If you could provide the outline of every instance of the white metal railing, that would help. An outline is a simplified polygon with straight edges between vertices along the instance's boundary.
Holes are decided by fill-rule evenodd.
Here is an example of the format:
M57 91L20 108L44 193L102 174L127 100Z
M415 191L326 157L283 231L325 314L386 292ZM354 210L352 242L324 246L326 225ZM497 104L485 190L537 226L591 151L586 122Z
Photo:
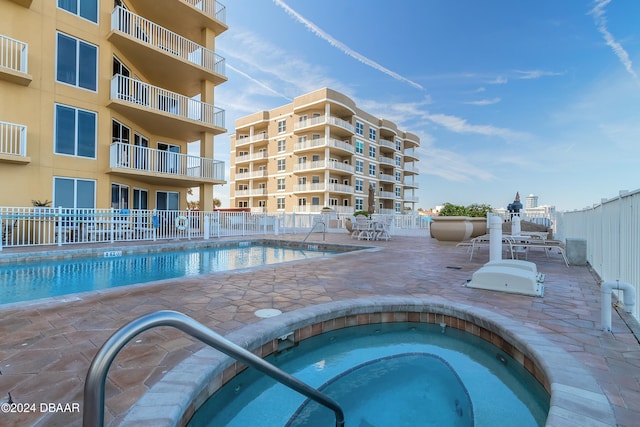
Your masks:
M383 191L379 191L378 193L379 197L389 199L394 199L397 197L395 193L396 192Z
M27 126L5 122L0 122L0 154L7 154L25 157L27 154Z
M299 172L317 169L332 169L339 170L351 173L354 173L355 169L354 166L337 161L329 160L320 160L318 161L304 162L298 163L294 165L294 172Z
M256 171L244 172L240 173L236 173L235 178L236 180L240 180L265 177L267 176L267 171L265 170L258 170Z
M236 156L236 163L239 162L244 162L256 160L265 159L269 156L268 155L266 151L260 151L256 153L245 154Z
M587 260L592 267L604 281L619 281L629 283L635 287L636 301L633 315L636 319L640 318L640 189L630 192L622 192L619 196L605 200L589 208L577 211L559 213L556 217L556 238L563 240L570 238L586 239L587 244Z
M106 243L166 240L252 235L256 234L275 235L279 233L306 233L313 227L315 214L321 214L323 206L319 205L297 206L294 213L267 213L264 208L254 209L250 212L212 212L180 210L106 209L96 209L16 207L0 207L0 251L5 248L37 246L70 245L89 243ZM419 219L417 215L398 215L393 218L397 234L410 235L423 234L427 223ZM355 211L354 206L331 206L331 218L337 218L337 222L329 224L329 231L344 232L344 220ZM381 213L393 213L393 210L382 210Z
M411 187L415 189L419 188L419 184L415 181L406 181L402 183L404 184L403 185L407 187Z
M380 139L378 142L379 145L385 147L390 148L394 150L396 149L396 146L394 142L392 141L387 140L383 139Z
M28 71L28 44L0 34L0 68L5 68L26 74Z
M395 176L382 173L379 174L379 179L385 181L390 181L395 182Z
M181 0L202 11L206 15L211 17L221 22L226 24L226 7L218 1L214 0Z
M111 98L131 103L157 111L170 114L184 119L197 121L212 126L224 128L224 110L203 102L155 86L118 74L111 79Z
M394 167L396 166L395 159L383 156L379 156L378 161L383 164L389 165Z
M418 158L417 154L417 150L415 148L412 148L404 150L403 154L406 156L408 156L414 158Z
M419 202L419 197L417 196L409 196L405 195L403 199L406 202L410 202L415 203Z
M225 173L225 162L207 158L138 146L122 142L113 142L110 147L110 167L124 169L192 178L198 178L224 181Z
M268 136L266 132L263 132L258 134L241 138L236 139L235 146L239 146L248 144L256 142L264 141L268 140Z
M204 68L210 71L221 75L225 75L225 59L214 52L196 43L127 10L122 7L118 6L112 11L111 22L111 28L124 33L146 44L153 46L193 64Z
M259 196L266 194L266 190L263 188L259 188L257 189L237 190L236 189L235 196L238 197Z
M300 120L294 124L294 130L300 130L311 126L315 126L319 124L328 124L337 126L347 130L352 133L354 132L354 127L351 123L333 116L321 115L313 118L304 120Z
M324 182L320 183L317 183L299 184L294 185L294 192L308 192L325 191L326 186Z
M418 168L412 163L405 163L403 170L407 172L419 173L419 168Z
M347 151L351 153L355 152L354 146L348 142L342 141L326 137L328 138L323 138L313 139L296 143L295 142L293 150L296 151L311 149L322 147L328 147L335 148Z

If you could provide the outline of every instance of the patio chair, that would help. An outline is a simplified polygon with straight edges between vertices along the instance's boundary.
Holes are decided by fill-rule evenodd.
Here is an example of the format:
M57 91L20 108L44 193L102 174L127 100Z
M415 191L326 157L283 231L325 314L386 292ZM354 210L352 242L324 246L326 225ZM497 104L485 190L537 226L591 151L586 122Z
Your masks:
M353 231L352 238L356 237L360 240L371 240L374 236L374 230L372 221L361 215L355 217L355 221L353 224Z

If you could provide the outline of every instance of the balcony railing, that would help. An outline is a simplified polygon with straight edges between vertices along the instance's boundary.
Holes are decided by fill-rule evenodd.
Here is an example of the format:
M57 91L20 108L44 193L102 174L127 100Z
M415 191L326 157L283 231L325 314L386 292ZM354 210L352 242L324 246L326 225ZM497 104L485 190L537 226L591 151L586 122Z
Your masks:
M266 159L268 156L266 151L260 151L260 152L248 154L240 155L236 156L236 163L241 162L245 162L257 160Z
M268 140L268 136L266 132L263 132L252 136L240 138L236 139L235 146L239 146L262 141L266 141Z
M0 68L6 68L16 72L27 74L28 70L28 44L0 34Z
M27 154L27 127L28 126L4 122L0 122L0 154L5 154L25 157Z
M321 115L310 119L303 120L296 122L294 126L294 130L300 130L308 127L315 126L322 124L328 124L340 127L347 130L352 133L354 132L354 126L350 123L337 117Z
M257 188L259 189L236 190L235 195L235 197L242 197L257 196L261 196L266 194L266 189L262 188Z
M300 172L309 170L320 169L331 169L338 170L350 173L354 173L355 169L354 166L336 161L330 160L318 160L320 161L305 162L299 163L294 165L294 172Z
M241 180L266 177L267 175L267 171L265 170L258 170L256 171L244 172L240 173L236 173L235 178L237 180Z
M396 165L395 159L387 157L381 156L378 159L380 163L388 165L395 167Z
M222 4L215 0L181 0L202 11L204 14L214 18L219 21L226 24L226 7Z
M394 199L397 197L395 193L396 192L383 191L379 191L378 195L379 195L380 198L390 199Z
M209 126L224 128L224 121L225 111L209 104L145 83L141 81L118 74L111 79L111 98L150 109L159 112L166 113L184 119L201 122Z
M378 142L378 143L380 146L389 148L395 150L396 148L396 146L394 142L388 140L382 139L381 138Z
M175 33L158 25L119 6L113 10L111 24L112 30L120 31L141 42L157 48L193 64L204 68L211 72L216 73L221 75L225 75L225 59L214 52Z
M350 153L354 153L355 149L353 145L348 142L338 140L331 138L318 138L296 143L294 145L294 151L298 151L311 149L323 147L327 147L334 148L346 151Z
M225 173L225 167L224 162L212 159L144 147L121 142L113 142L110 147L110 167L115 168L162 174L179 177L205 179L220 181L224 181Z
M406 187L414 188L415 189L419 188L419 184L417 182L413 181L406 181L402 184Z
M409 196L405 195L403 199L406 202L416 203L419 202L419 197L417 196Z
M380 175L379 173L379 179L385 181L395 182L396 179L395 176L381 173Z

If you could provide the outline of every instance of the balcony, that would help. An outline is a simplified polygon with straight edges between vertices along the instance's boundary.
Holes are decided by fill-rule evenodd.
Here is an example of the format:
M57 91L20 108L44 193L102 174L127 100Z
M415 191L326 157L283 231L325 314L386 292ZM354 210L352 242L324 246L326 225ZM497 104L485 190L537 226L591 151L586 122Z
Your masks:
M262 188L257 188L259 189L236 190L235 195L235 197L242 197L261 196L266 195L266 189Z
M413 148L409 149L406 149L403 153L406 162L419 161L416 150Z
M410 188L417 189L419 188L419 184L417 182L413 181L404 181L403 184L405 188Z
M394 142L392 141L387 140L383 139L380 139L378 142L379 146L382 147L388 148L395 151L396 150L396 146Z
M135 10L143 16L152 21L165 26L191 40L200 40L202 28L210 28L216 36L227 30L226 19L226 6L214 0L131 0L130 2Z
M323 206L319 205L299 205L294 207L293 212L297 213L318 214L322 212ZM352 214L356 211L353 206L329 206L332 210L339 214Z
M248 137L244 137L242 138L236 139L235 144L236 147L245 145L257 142L266 141L268 141L268 136L266 132L264 132L259 134Z
M353 145L348 142L334 139L326 137L328 138L313 139L302 142L295 143L293 148L294 152L313 150L319 148L330 147L328 148L339 150L351 154L355 153L355 149Z
M28 44L8 37L0 34L0 79L1 79L24 86L28 86L32 82L32 77L28 73Z
M403 200L406 202L415 203L419 202L419 197L417 196L408 196L406 194Z
M387 199L396 199L397 196L396 196L395 192L383 191L379 191L378 194L380 198Z
M202 102L118 74L111 79L111 100L108 106L123 114L149 131L159 135L186 141L200 140L202 131L217 134L225 133L224 125L225 111L212 105Z
M378 159L378 161L382 164L392 166L392 167L396 167L396 163L394 158L384 157L386 156L380 156Z
M320 161L305 162L299 163L294 165L294 172L301 172L314 170L321 169L328 169L345 172L349 174L354 174L355 170L354 166L336 161L330 160L318 160Z
M154 184L191 187L204 183L213 184L224 184L225 170L224 162L206 158L137 146L122 142L113 142L110 147L110 168L108 172L114 174Z
M238 173L234 176L236 181L241 180L245 180L259 178L263 178L267 176L267 171L265 170L260 170L256 171L252 171L248 172Z
M382 173L380 175L379 173L379 178L381 181L394 182L396 181L395 176Z
M0 162L14 163L19 164L27 164L31 162L31 158L27 156L27 127L28 126L4 122L0 122Z
M334 127L342 130L346 132L345 134L349 136L354 135L354 126L350 123L339 118L330 116L321 115L310 119L302 120L295 123L294 127L294 131L307 130L311 130L315 128L321 129L324 125L330 125Z
M403 170L406 176L410 174L415 175L419 174L419 168L418 168L412 163L406 163Z
M240 155L236 156L235 160L236 164L240 163L253 161L257 160L261 160L265 159L266 160L268 156L266 151L260 151L260 152L248 154Z
M334 183L313 183L309 184L299 184L294 186L294 192L299 193L319 192L323 192L327 191L333 193L345 193L352 194L354 191L354 187L349 185L340 184Z
M108 38L130 61L136 65L147 79L161 85L167 89L193 96L201 92L201 81L206 80L211 81L217 85L227 80L225 73L225 59L214 52L121 7L116 7L113 11L111 17L111 31Z

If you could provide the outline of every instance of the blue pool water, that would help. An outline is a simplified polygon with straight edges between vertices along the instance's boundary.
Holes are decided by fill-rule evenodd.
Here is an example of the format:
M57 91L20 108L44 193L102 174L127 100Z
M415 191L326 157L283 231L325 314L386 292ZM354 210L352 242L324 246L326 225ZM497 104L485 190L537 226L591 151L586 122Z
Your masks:
M45 261L7 265L0 264L0 304L34 300L44 298L105 289L165 279L253 267L297 260L322 257L336 252L330 251L253 244L244 246L219 247L178 251L170 251L107 257L94 257L78 259Z
M549 408L549 395L522 366L496 347L471 334L448 328L443 333L438 325L407 323L394 323L346 328L302 341L297 347L267 359L277 366L314 387L322 389L344 408L346 426L412 426L472 425L481 426L516 425L520 427L544 426ZM196 413L190 422L190 426L213 426L242 427L250 425L270 426L335 425L335 415L329 410L307 402L304 397L249 368L212 396Z

